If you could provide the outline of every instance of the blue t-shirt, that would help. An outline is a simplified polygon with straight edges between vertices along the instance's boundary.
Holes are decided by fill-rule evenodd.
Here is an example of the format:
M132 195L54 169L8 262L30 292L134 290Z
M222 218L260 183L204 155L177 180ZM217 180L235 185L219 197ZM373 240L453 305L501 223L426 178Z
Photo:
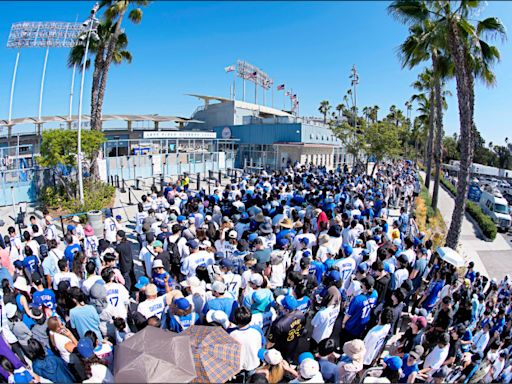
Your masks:
M64 255L67 261L68 261L69 269L72 270L72 266L75 253L80 252L81 248L79 244L71 244L73 245L69 245L65 248Z
M39 264L39 260L37 256L33 255L29 256L27 256L23 261L23 267L26 269L32 274L37 271L37 268Z
M318 284L320 284L322 280L322 277L326 269L325 265L322 262L314 260L315 261L312 261L309 267L309 274L314 276Z
M56 308L56 298L54 292L51 290L46 288L41 291L38 291L34 292L33 297L33 303L37 305L41 305L47 307L45 308L54 309Z
M203 313L206 314L210 310L220 310L226 313L229 319L231 319L232 312L238 307L238 303L233 298L227 297L220 297L211 300L205 303L205 305L203 309Z
M309 297L305 296L300 299L297 300L298 305L296 309L300 311L305 314L307 312L311 305L311 301Z
M438 280L440 281L435 281L431 283L429 289L429 293L426 299L423 304L423 308L427 309L429 312L433 308L437 300L438 295L444 285L444 281L442 280Z
M404 376L404 377L400 378L399 383L407 383L408 378L412 373L420 371L419 370L419 368L417 363L416 363L411 366L407 365L409 354L405 354L403 357L402 362L403 360L402 368L402 372Z
M346 331L353 335L359 336L364 330L366 325L370 319L371 310L375 307L378 296L377 292L374 290L369 294L360 294L353 298L349 306L347 313L350 317L346 323L345 326Z
M100 326L100 321L99 316L94 306L90 305L86 305L84 306L78 306L70 310L70 323L72 327L76 329L78 333L80 338L83 338L86 332L90 330L94 332L97 336L99 340L103 339L99 328Z
M153 272L152 277L153 283L156 285L158 293L159 296L165 294L166 290L165 289L165 280L166 276L170 276L168 272L165 272L160 274ZM172 278L169 277L168 283L170 287L172 283Z

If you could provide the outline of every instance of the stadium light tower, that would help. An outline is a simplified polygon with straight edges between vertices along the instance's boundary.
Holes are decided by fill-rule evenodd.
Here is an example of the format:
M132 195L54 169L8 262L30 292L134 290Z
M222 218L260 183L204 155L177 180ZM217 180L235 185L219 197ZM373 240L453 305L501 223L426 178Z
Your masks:
M87 58L91 38L96 41L98 41L99 37L97 33L97 29L99 22L95 16L98 9L99 9L99 5L97 2L92 9L89 18L82 24L86 31L87 32L81 34L78 38L79 42L85 42L85 50L83 59L80 90L79 99L78 122L78 140L77 147L78 169L79 196L81 205L84 205L83 175L82 164L81 137L81 133L83 92Z
M11 86L8 121L9 132L12 128L12 110L15 84L21 48L46 48L40 87L38 110L38 123L41 124L42 105L45 77L49 52L49 48L70 48L76 45L77 38L83 29L81 23L71 22L19 22L12 24L7 44L7 48L17 48L17 52Z

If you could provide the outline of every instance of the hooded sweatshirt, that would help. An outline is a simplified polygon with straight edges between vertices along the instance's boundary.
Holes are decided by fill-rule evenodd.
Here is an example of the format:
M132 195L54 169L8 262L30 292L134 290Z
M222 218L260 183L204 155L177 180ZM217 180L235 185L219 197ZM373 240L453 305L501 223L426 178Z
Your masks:
M77 381L69 370L64 362L60 357L53 355L46 355L44 359L34 359L33 364L33 369L34 373L47 379L55 383L73 383Z

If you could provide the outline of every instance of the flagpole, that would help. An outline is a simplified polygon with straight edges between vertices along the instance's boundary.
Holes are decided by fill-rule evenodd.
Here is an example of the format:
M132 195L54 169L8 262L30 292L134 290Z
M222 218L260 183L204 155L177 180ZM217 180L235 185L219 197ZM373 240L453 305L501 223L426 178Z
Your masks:
M272 83L271 90L271 96L272 108L274 108L274 94L273 89L273 85Z
M255 87L255 99L254 103L257 104L257 85L256 81L254 81Z
M293 112L292 99L293 93L293 89L291 89L290 100L290 111Z
M246 89L245 82L245 77L242 76L243 88L243 100L245 103L245 93Z
M233 100L236 100L236 72L234 69L233 74Z
M263 105L266 105L266 89L267 88L263 87Z

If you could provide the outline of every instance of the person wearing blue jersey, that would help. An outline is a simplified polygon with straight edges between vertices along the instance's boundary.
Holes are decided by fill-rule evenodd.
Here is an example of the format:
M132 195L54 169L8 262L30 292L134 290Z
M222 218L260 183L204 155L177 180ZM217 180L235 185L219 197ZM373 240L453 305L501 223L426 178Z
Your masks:
M37 256L33 254L33 250L28 246L25 246L24 253L25 251L25 257L22 262L25 272L29 278L29 282L32 274L39 271L40 262L38 257Z
M374 279L370 275L361 280L361 293L351 300L342 322L342 332L340 332L341 346L345 342L361 337L370 319L370 315L373 308L375 307L378 296L377 292L374 289Z
M174 300L172 308L171 306L166 313L167 317L166 319L162 321L162 328L167 329L173 332L179 333L189 328L190 326L198 324L199 320L198 314L194 311L190 302L185 298L178 298Z
M35 285L36 291L32 295L32 304L38 307L43 307L52 311L56 308L56 297L54 291L48 288L44 288L42 282L42 278L40 274L36 272L32 276L32 280L34 287Z
M232 295L226 292L226 285L222 282L216 281L211 285L211 289L213 297L212 299L206 302L203 308L203 314L205 315L211 310L220 310L224 312L231 319L232 314L233 310L238 307L238 302L234 299Z

